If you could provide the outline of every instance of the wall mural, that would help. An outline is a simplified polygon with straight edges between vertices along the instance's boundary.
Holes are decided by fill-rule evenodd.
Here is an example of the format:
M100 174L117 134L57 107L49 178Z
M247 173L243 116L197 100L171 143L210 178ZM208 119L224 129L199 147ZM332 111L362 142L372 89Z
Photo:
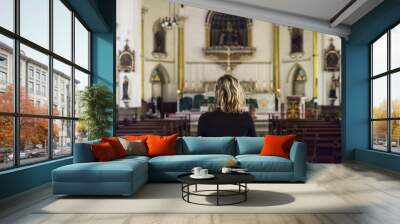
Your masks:
M248 38L249 26L251 26L252 20L243 17L235 16L217 12L210 11L208 15L208 21L210 28L210 47L227 46L236 46L249 47L249 40Z

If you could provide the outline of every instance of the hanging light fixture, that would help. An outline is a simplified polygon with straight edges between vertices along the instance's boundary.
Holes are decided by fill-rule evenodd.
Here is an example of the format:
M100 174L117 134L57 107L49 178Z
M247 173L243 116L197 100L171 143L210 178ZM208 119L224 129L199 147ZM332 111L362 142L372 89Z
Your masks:
M171 4L169 1L169 16L164 17L160 17L161 25L164 28L169 30L178 25L177 21L177 17L175 8L175 4L174 4L172 9L173 11L171 14Z

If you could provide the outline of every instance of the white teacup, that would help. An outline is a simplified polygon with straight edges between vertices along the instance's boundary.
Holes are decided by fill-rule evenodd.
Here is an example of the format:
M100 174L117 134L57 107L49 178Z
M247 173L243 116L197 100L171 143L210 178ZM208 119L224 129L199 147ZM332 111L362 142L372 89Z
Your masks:
M227 167L222 167L222 168L221 172L225 174L225 173L229 173L233 170L231 168Z
M202 167L195 167L193 168L192 168L191 172L195 175L200 176L198 175L202 175L201 174Z
M208 174L208 169L201 169L200 172L200 176L207 176Z

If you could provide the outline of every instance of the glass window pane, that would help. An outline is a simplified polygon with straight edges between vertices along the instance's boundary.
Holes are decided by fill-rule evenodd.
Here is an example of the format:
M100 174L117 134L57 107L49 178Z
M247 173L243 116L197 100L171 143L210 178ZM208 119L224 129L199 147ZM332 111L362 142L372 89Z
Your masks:
M36 1L28 0L20 0L20 32L22 36L35 43L43 47L48 48L49 42L49 0L34 0Z
M0 26L9 30L12 31L15 29L13 27L14 25L13 21L14 17L14 0L1 0L0 3Z
M400 153L400 120L394 120L392 121L391 122L391 152Z
M72 45L71 41L72 37L72 23L71 25L72 12L59 0L53 0L53 18L54 16L53 23L53 51L58 54L70 60L71 60L71 49Z
M0 166L0 170L3 169L7 168L12 167L14 163L13 144L13 118L10 116L0 116Z
M376 41L374 42L372 46L373 50L372 55L372 60L373 76L380 74L387 71L387 34L385 34Z
M0 35L0 112L14 112L14 84L13 61L13 40L2 35Z
M53 115L65 117L72 117L72 74L71 76L72 70L71 66L65 64L55 59L53 61L53 92L52 90L53 98Z
M88 132L86 122L83 120L77 120L79 121L75 121L75 143L79 142L83 142L88 141Z
M387 118L387 78L386 76L375 79L374 78L372 85L372 97L373 113L372 118L376 119L377 118Z
M89 69L89 33L86 29L76 17L75 20L75 63L86 69Z
M81 113L81 109L79 105L80 101L80 94L85 88L85 87L89 86L89 75L80 71L80 70L75 69L75 117L79 117Z
M398 72L396 73L391 75L391 116L394 117L400 118L400 88L399 90L400 84L400 72Z
M373 149L385 151L387 151L387 121L373 121L372 124L372 133Z
M73 154L72 153L72 121L70 120L53 120L53 132L52 136L53 140L53 157L59 157L69 155Z
M39 118L22 117L20 120L20 163L23 164L34 163L40 161L49 159L48 146L48 119Z
M391 69L394 69L400 67L400 24L391 30L391 44L390 48L391 60Z
M20 79L21 84L20 91L20 107L21 113L30 114L34 114L47 115L48 113L49 100L48 93L48 63L49 59L48 56L22 44L21 44Z

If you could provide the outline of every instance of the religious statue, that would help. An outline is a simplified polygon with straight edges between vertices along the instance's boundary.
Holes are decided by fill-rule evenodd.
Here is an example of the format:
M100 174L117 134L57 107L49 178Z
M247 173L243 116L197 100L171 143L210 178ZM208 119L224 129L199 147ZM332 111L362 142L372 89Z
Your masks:
M291 40L291 46L290 55L292 56L299 53L302 54L303 52L303 30L298 28L289 28Z
M331 103L331 106L333 106L335 102L338 97L336 92L338 87L339 87L340 83L339 77L336 78L335 73L333 73L331 79L329 94L329 98Z
M154 48L153 52L160 53L165 53L165 31L163 31L162 29L155 32L154 37Z
M241 37L237 29L235 29L230 21L228 21L225 28L221 31L218 38L220 47L221 46L242 46L244 45Z
M122 100L126 101L130 99L128 91L129 91L129 80L127 76L124 76L124 80L122 86L123 93Z

